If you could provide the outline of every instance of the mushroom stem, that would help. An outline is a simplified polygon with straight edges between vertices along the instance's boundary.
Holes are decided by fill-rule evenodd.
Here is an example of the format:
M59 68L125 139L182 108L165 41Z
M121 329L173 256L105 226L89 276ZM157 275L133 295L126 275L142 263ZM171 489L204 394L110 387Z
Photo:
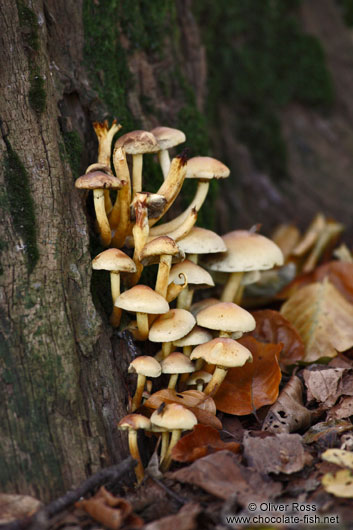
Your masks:
M194 289L189 289L191 288L187 287L179 294L177 302L177 308L179 308L189 310L191 306L194 293Z
M120 273L118 272L111 271L110 275L111 285L111 290L113 305L113 311L110 320L112 327L118 327L120 323L122 312L121 308L116 307L114 304L120 294Z
M135 248L134 249L133 261L135 262L136 268L136 273L129 275L128 281L129 285L135 285L139 280L141 276L143 270L143 266L140 260L140 253L147 241L149 232L148 219L148 211L146 202L147 200L147 195L144 195L141 199L135 202L135 213L136 221L132 230L133 234Z
M176 242L182 239L187 236L195 224L197 220L197 211L198 210L194 209L189 212L187 217L183 223L182 225L181 225L173 231L167 233L166 235L171 238Z
M138 447L137 438L137 431L133 429L130 429L129 432L128 440L130 453L133 458L138 462L136 466L135 467L135 472L138 483L139 484L140 484L144 477L144 470L141 459Z
M222 293L221 300L223 302L233 302L241 282L243 276L243 272L235 272L231 273L225 285Z
M100 233L101 241L102 245L106 247L110 245L111 239L111 231L109 223L106 212L104 198L104 190L100 189L93 189L94 201L94 206L98 225Z
M241 284L238 289L234 298L233 302L238 305L241 305L242 300L245 286Z
M169 303L176 299L182 291L184 289L187 287L187 281L186 277L182 272L181 274L184 278L184 283L182 284L175 284L173 281L168 287L166 298L167 302Z
M167 149L163 149L158 152L158 157L159 161L162 171L164 179L165 180L166 179L170 169L170 159L169 152Z
M175 230L181 226L187 218L192 210L196 208L196 212L198 212L203 204L206 198L209 188L209 181L199 181L195 195L192 201L186 210L177 217L167 223L165 223L151 229L151 234L155 237L160 235L164 235L170 232Z
M140 406L144 389L146 380L146 376L142 375L143 374L138 374L136 390L131 404L131 411L133 412Z
M195 371L198 371L202 369L205 363L203 359L201 358L200 358L196 360L195 367Z
M132 177L133 197L135 197L136 193L141 192L142 190L142 175L143 159L143 155L141 154L135 154L133 155L132 156L133 160Z
M231 338L232 336L232 332L229 332L222 330L219 333L219 337Z
M201 381L202 382L198 382L197 385L197 390L202 392L203 390L203 382Z
M177 156L172 160L169 171L167 177L162 185L157 192L157 194L162 195L166 198L166 203L161 214L157 217L149 220L150 227L154 225L168 210L175 200L179 193L182 187L186 174L186 159L181 156Z
M112 228L117 230L116 231L112 241L113 246L120 249L124 244L126 238L130 233L131 229L130 214L131 190L131 183L130 174L124 150L120 147L114 149L113 158L113 162L116 174L125 184L118 193L114 206L109 218L109 222Z
M192 350L192 346L184 346L183 349L183 354L188 357L190 358L190 357Z
M211 380L208 384L204 390L205 393L208 394L212 393L214 395L225 378L227 374L228 370L227 369L220 366L216 366L216 368L214 372Z
M198 263L198 254L188 254L187 257L188 260L191 261L197 265Z
M172 342L166 342L162 343L162 350L163 358L165 358L172 352L173 344Z
M170 377L168 387L170 389L174 389L176 385L178 378L178 374L172 374Z
M155 291L159 294L165 298L167 297L168 286L169 274L171 268L172 262L172 255L161 255L159 265L157 277L155 287Z
M162 433L162 440L160 456L160 461L162 462L165 457L169 444L169 432L167 431L163 432Z
M143 313L137 312L136 315L137 324L140 335L143 338L140 340L147 340L149 332L148 314L147 313Z
M162 462L161 466L161 470L164 472L168 470L170 466L172 458L172 457L171 453L173 448L179 440L183 431L180 429L174 429L172 432L170 442L165 457Z

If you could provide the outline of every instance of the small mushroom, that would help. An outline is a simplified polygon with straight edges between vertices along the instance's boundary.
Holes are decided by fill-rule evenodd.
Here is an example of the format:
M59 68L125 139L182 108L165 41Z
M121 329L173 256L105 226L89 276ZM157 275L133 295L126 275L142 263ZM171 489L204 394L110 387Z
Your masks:
M130 364L128 369L128 373L137 373L138 375L136 389L133 399L132 398L131 411L133 412L140 406L142 397L146 382L146 377L158 378L161 374L161 366L159 362L154 358L150 356L139 356L133 360Z
M148 339L149 331L148 314L156 314L161 315L169 311L169 306L165 299L148 286L142 285L137 285L123 293L118 297L115 303L116 306L127 311L136 313L137 324L140 336L144 340Z
M206 329L196 325L188 334L182 338L178 340L174 341L174 345L178 347L183 347L183 353L188 357L190 357L192 351L192 347L210 341L213 337L211 333Z
M220 337L231 337L235 339L241 337L243 333L255 330L256 324L254 317L247 311L241 307L230 302L220 302L216 304L208 306L196 315L196 320L199 325L208 329L217 330Z
M170 158L168 150L186 141L185 134L180 130L162 126L160 126L151 130L151 132L155 137L158 143L160 149L158 152L158 157L162 172L165 180L167 176L170 168Z
M228 338L219 337L207 343L197 346L193 351L190 358L193 360L202 358L204 360L209 364L215 365L216 367L211 380L208 384L204 391L207 394L215 394L226 376L229 368L242 366L248 361L252 361L252 355L249 350L239 343L232 339Z
M211 254L216 253L225 252L227 248L222 238L213 231L194 226L186 237L185 237L178 242L179 247L183 250L186 255L187 259L197 264L199 255Z
M137 465L135 467L135 473L139 485L144 477L144 470L142 462L139 451L137 437L137 432L139 429L150 430L151 428L151 423L149 419L140 414L129 414L120 420L118 427L121 430L128 430L128 440L130 452L131 456L137 461Z
M172 432L170 442L165 457L162 462L161 468L163 471L167 471L171 462L171 451L180 438L181 434L184 430L191 430L197 423L197 418L192 412L181 405L173 403L169 403L164 407L155 411L150 418L152 424L162 427Z
M130 210L131 194L131 183L130 174L125 152L123 148L115 146L113 154L113 163L117 177L121 179L125 183L123 187L117 195L113 208L109 217L109 222L112 229L115 229L115 233L112 239L112 245L118 248L123 246L126 238L131 232Z
M120 272L132 273L136 271L136 266L130 257L120 250L116 249L107 249L95 257L92 262L92 268L95 270L106 270L110 272L111 286L111 290L113 302L113 312L111 316L111 324L115 327L119 327L122 310L114 305L120 294Z
M176 385L178 378L179 374L187 374L191 373L195 371L194 365L187 356L180 352L174 352L169 354L166 358L161 361L162 373L171 374L168 386L169 389L174 389Z
M196 322L192 314L185 310L181 309L173 309L160 315L154 322L151 327L149 334L149 340L152 342L162 343L163 358L166 358L171 353L173 345L173 341L177 340L188 334L194 326Z
M79 189L93 190L94 200L94 206L98 225L101 237L102 246L109 246L111 239L111 230L106 212L104 196L104 190L111 189L120 189L124 184L117 178L111 175L109 175L101 171L93 171L95 172L90 172L78 178L75 182L75 187Z
M180 294L178 298L177 307L183 309L189 310L191 305L194 292L195 289L213 287L214 285L213 279L207 271L198 265L189 260L185 259L184 261L173 266L169 275L169 283L171 283L182 273L187 277L188 285Z
M212 374L208 372L200 370L193 372L189 378L188 377L187 382L186 382L188 386L196 385L197 389L197 390L202 392L203 390L204 385L210 382L212 378Z

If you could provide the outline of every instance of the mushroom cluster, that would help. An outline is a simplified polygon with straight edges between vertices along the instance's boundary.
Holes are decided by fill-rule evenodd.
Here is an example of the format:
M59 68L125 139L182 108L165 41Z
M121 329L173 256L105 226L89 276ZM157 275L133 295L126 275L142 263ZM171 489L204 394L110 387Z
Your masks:
M214 158L198 156L187 161L184 155L170 158L169 150L186 140L184 132L167 127L157 127L150 131L131 131L120 137L112 150L113 138L120 127L115 121L111 127L105 122L94 125L99 145L97 163L91 165L83 176L77 179L76 188L93 190L97 229L102 245L107 248L94 258L92 264L93 269L110 271L113 308L111 320L112 327L119 327L123 311L135 315L127 327L136 341L148 341L157 344L155 357L143 354L131 361L128 372L136 377L136 388L130 400L128 415L120 420L117 428L128 431L130 452L137 461L135 470L137 481L142 482L144 470L139 452L137 431L142 430L161 437L159 457L161 470L168 470L172 459L172 450L183 432L192 429L199 421L197 410L207 403L215 415L216 409L213 398L231 367L240 367L252 360L251 352L236 340L256 327L252 314L240 307L244 285L257 281L261 272L283 264L283 255L275 243L253 230L236 230L221 237L211 231L195 226L198 213L207 195L210 179L228 178L230 171L224 164ZM185 211L170 221L156 225L171 207L181 191L185 177L198 180L195 196ZM143 174L143 156L157 156L164 181L156 193L142 191L148 175ZM220 299L214 298L202 299L193 304L193 297L196 290L213 287L219 274L228 275ZM159 265L154 288L138 283L144 267ZM168 398L155 407L149 405L156 402L152 390L162 389L165 383Z

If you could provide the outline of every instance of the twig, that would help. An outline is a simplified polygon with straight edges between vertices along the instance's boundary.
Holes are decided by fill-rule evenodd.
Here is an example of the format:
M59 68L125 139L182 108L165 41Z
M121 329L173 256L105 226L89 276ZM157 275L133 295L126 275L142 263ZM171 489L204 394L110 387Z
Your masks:
M187 503L188 501L180 496L162 482L162 481L151 475L148 476L155 482L170 496L176 501L180 504L183 505Z
M74 504L77 501L99 486L109 482L117 481L135 466L137 462L131 457L129 457L119 464L101 470L87 479L76 489L68 492L64 495L53 501L43 508L30 518L26 518L14 521L10 523L0 525L0 530L22 530L31 528L37 530L43 530L48 528L50 518L58 514Z

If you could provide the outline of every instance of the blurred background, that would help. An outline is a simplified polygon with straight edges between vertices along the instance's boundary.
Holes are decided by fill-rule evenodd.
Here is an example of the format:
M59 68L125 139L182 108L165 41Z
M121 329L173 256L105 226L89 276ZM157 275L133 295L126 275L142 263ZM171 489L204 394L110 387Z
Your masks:
M185 131L190 155L214 155L231 167L231 178L214 187L198 222L223 233L232 228L245 227L261 222L266 233L283 220L292 221L301 228L307 226L315 213L321 211L346 225L348 233L352 233L351 203L353 195L353 46L352 42L353 4L352 0L237 0L233 1L191 0L84 0L82 7L82 26L73 20L77 31L67 29L64 49L57 50L59 71L75 70L75 84L71 79L60 103L65 144L82 171L95 156L95 139L89 121L116 117L124 125L121 134L136 127L148 129L159 124L177 127ZM150 168L150 191L157 188ZM192 192L191 188L183 196L186 204ZM77 58L78 43L83 49ZM57 46L54 38L50 45Z

